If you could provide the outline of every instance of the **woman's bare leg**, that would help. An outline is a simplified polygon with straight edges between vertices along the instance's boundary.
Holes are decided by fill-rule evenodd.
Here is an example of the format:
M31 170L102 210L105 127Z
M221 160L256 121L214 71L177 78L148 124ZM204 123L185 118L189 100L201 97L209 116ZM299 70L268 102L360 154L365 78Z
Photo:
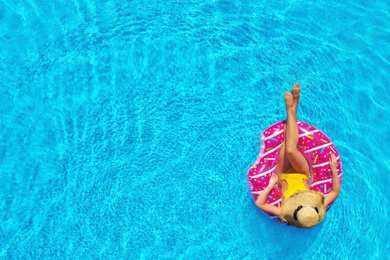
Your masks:
M284 140L283 146L282 144L281 149L278 158L276 167L275 172L279 177L280 178L283 173L287 171L287 170L290 166L291 165L287 157L285 147L286 147L286 143ZM284 135L286 139L286 127L287 119L284 123Z
M300 87L298 83L291 90L292 95L286 91L285 96L287 115L287 124L286 128L287 132L285 135L286 155L293 168L298 172L306 175L310 177L310 169L308 163L303 155L297 150L297 146L299 138L297 123L297 108L299 101L300 91Z

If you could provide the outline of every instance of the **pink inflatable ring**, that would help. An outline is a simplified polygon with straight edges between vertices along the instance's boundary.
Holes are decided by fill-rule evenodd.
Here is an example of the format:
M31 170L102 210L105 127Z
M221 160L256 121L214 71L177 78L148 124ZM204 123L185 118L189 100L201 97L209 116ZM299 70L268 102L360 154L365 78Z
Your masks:
M311 177L309 181L310 190L323 192L326 196L332 189L332 184L331 171L329 167L329 160L331 153L335 154L337 159L337 170L341 185L342 179L342 166L339 154L334 144L322 131L311 125L303 122L298 122L299 139L297 149L306 157L311 169ZM262 133L260 139L261 143L259 156L253 166L247 172L247 176L250 193L255 202L261 192L268 186L271 175L274 174L280 149L284 141L284 128L283 130L284 120L271 126ZM279 207L281 207L281 191L277 185L271 192L268 197L266 203ZM266 216L279 223L285 223L279 216L275 216L264 211L263 212ZM329 210L331 205L326 208Z

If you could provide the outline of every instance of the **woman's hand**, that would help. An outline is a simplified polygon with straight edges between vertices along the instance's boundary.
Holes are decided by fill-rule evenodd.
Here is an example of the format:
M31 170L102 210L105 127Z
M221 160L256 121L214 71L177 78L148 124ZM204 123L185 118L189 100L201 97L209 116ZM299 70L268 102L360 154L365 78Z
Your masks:
M268 187L269 187L273 188L277 183L279 178L278 178L277 174L273 174L270 179Z
M337 172L337 160L335 155L333 154L332 154L330 159L329 160L329 165L332 172L333 174L333 172Z
M266 201L270 193L273 189L273 188L276 184L279 178L277 174L273 174L270 179L269 184L261 193L258 197L256 201L256 206L258 206L262 210L277 216L280 216L281 212L281 208L270 204L266 203Z

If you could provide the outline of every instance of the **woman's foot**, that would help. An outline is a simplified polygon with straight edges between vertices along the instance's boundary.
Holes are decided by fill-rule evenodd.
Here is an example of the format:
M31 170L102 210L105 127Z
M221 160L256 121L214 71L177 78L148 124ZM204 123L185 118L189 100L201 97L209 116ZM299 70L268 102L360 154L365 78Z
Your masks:
M290 93L286 91L285 94L284 98L285 100L286 107L286 111L289 111L291 108L293 104L293 95Z
M300 86L298 82L297 84L295 84L293 88L292 87L291 91L293 98L293 107L297 108L299 102L300 92Z

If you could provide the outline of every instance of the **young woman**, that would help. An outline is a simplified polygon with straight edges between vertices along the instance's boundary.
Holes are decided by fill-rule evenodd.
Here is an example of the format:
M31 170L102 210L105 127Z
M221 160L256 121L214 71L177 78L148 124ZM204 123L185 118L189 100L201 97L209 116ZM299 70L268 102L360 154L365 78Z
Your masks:
M271 178L268 186L260 195L256 201L256 205L261 209L272 214L279 216L284 220L290 224L300 228L310 228L322 221L325 216L327 206L335 201L340 191L340 184L336 170L337 162L335 155L333 153L329 161L330 168L332 172L332 191L325 196L323 193L310 190L308 181L310 177L310 167L304 156L297 150L297 146L299 137L297 123L297 110L300 94L300 86L298 82L292 89L290 93L286 91L284 97L286 106L287 118L284 126L285 140L278 158L275 173ZM282 195L282 207L277 207L266 203L267 197L277 183L280 187Z

